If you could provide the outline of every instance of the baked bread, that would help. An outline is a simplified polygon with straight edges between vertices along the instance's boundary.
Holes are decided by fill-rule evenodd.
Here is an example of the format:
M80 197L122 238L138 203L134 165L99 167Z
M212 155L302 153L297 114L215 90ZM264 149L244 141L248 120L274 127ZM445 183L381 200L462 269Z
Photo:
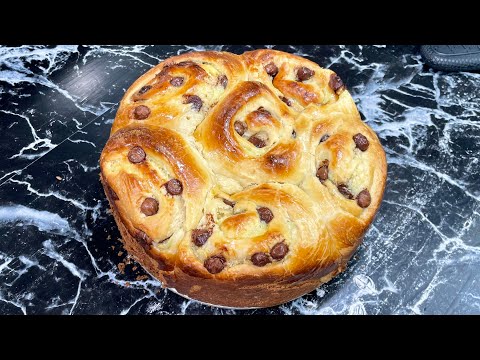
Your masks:
M192 52L169 58L150 70L133 83L121 101L111 132L100 159L101 179L126 249L150 273L181 294L206 303L231 307L265 307L284 303L311 291L343 270L361 241L381 202L386 180L386 157L376 134L362 122L354 102L342 81L335 73L301 57L273 50L257 50L239 55L223 52Z

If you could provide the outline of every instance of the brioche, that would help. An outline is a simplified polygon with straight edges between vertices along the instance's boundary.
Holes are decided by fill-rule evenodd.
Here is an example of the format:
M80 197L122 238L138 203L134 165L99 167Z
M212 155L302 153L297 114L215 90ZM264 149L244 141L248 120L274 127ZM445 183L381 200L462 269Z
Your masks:
M362 120L351 96L339 76L302 57L273 50L256 50L239 55L223 52L192 52L169 58L151 69L134 82L123 97L100 160L101 180L126 249L144 268L168 287L188 297L210 304L239 308L272 306L286 302L311 291L343 270L362 240L381 202L386 182L386 157L377 136Z

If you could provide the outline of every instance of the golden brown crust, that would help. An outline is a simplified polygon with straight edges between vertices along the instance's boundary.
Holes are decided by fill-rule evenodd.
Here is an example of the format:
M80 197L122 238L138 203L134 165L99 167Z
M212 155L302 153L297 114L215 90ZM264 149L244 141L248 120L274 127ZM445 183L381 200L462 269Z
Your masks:
M386 181L386 161L383 149L375 133L362 122L352 98L339 78L334 73L298 56L271 50L259 50L238 55L220 52L199 52L185 54L168 59L141 76L127 91L122 101L100 161L102 182L127 250L151 273L166 285L191 298L218 305L237 307L261 307L277 305L309 292L342 270L360 243L381 202ZM263 260L259 262L252 257L259 252Z

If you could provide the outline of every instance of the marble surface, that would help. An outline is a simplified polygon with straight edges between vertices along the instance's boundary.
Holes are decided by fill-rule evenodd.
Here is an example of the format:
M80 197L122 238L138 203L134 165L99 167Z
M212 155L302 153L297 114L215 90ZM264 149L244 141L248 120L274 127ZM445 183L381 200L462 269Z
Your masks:
M212 307L187 300L165 289L128 258L118 239L119 235L99 182L98 160L123 93L138 76L166 57L191 50L214 49L238 53L261 46L50 46L0 47L0 314L389 314L451 314L480 313L480 110L480 74L435 72L423 65L416 46L273 46L269 47L299 54L336 71L347 84L366 122L377 132L387 153L388 181L383 203L362 245L344 273L306 296L284 305L267 309L237 311Z

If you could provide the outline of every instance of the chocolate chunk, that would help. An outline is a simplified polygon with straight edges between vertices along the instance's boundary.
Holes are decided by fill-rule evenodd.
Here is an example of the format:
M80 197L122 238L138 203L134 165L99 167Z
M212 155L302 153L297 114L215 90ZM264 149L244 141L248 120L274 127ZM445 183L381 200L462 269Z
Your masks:
M223 202L227 205L233 207L235 206L235 202L231 201L227 199L223 199Z
M218 78L218 83L224 88L226 88L228 84L228 80L227 76L223 75L220 75Z
M143 120L149 117L149 116L151 112L149 108L150 107L148 107L144 105L140 105L135 108L133 113L134 119L139 120Z
M271 261L267 253L261 252L257 252L252 255L251 258L252 263L256 266L262 267L266 265L271 262Z
M270 64L265 65L265 67L264 68L268 75L275 77L278 73L279 70L277 66L272 62L268 63Z
M202 107L203 103L203 102L199 96L195 95L183 95L184 99L183 103L186 104L192 104L192 109L198 112L199 112Z
M140 209L143 214L147 216L151 216L157 214L157 213L159 209L159 204L157 200L153 198L149 197L150 198L146 198L142 203Z
M226 259L221 255L215 255L208 258L204 261L204 266L207 270L209 272L212 274L216 274L222 271L225 267Z
M328 179L328 165L323 165L319 167L316 173L316 177L322 182Z
M174 77L170 80L170 84L176 87L178 87L182 86L184 82L184 78L182 77Z
M192 232L191 237L194 244L199 247L204 245L208 239L212 234L212 229L194 229Z
M371 202L371 196L368 190L367 189L363 189L357 196L357 203L361 208L365 208L369 206Z
M181 182L179 180L175 179L170 179L166 184L166 190L169 194L174 195L179 195L181 194L183 190L183 186Z
M261 116L267 117L271 116L271 113L263 107L260 107L254 112Z
M129 161L136 164L136 163L140 163L144 161L146 157L146 154L144 150L139 146L136 146L129 150L128 157Z
M293 139L294 138L295 139L297 135L296 131L294 130L293 130L291 135Z
M315 73L314 71L306 67L299 67L301 68L297 69L297 81L303 82L311 78Z
M320 143L324 142L331 136L327 134L326 134L322 136L320 140Z
M135 229L135 232L134 237L138 242L146 251L150 250L151 245L153 241L152 240L146 233L138 229Z
M367 138L363 135L359 133L358 133L352 137L355 143L357 148L358 148L363 152L367 150L369 146L369 142Z
M337 187L338 191L344 196L349 199L353 199L354 197L352 193L349 190L346 184L338 184Z
M146 93L146 92L152 88L152 86L150 85L146 85L142 87L138 92L138 93L142 95Z
M269 208L265 207L260 207L256 209L258 213L261 221L263 221L267 223L271 222L274 217L273 213L272 212Z
M282 242L275 244L270 251L270 254L272 258L276 260L280 260L284 258L288 252L289 250L288 246L283 242Z
M258 148L262 148L266 146L266 141L262 139L256 134L254 135L253 135L247 140L250 142L256 147Z
M329 81L329 85L332 89L334 91L338 94L340 94L345 88L345 86L343 82L339 76L335 74L331 74Z
M248 128L245 122L241 121L235 121L234 126L235 131L241 136L243 136L247 129Z
M287 98L283 96L280 97L280 98L286 105L290 106L292 105L291 100L290 100Z

